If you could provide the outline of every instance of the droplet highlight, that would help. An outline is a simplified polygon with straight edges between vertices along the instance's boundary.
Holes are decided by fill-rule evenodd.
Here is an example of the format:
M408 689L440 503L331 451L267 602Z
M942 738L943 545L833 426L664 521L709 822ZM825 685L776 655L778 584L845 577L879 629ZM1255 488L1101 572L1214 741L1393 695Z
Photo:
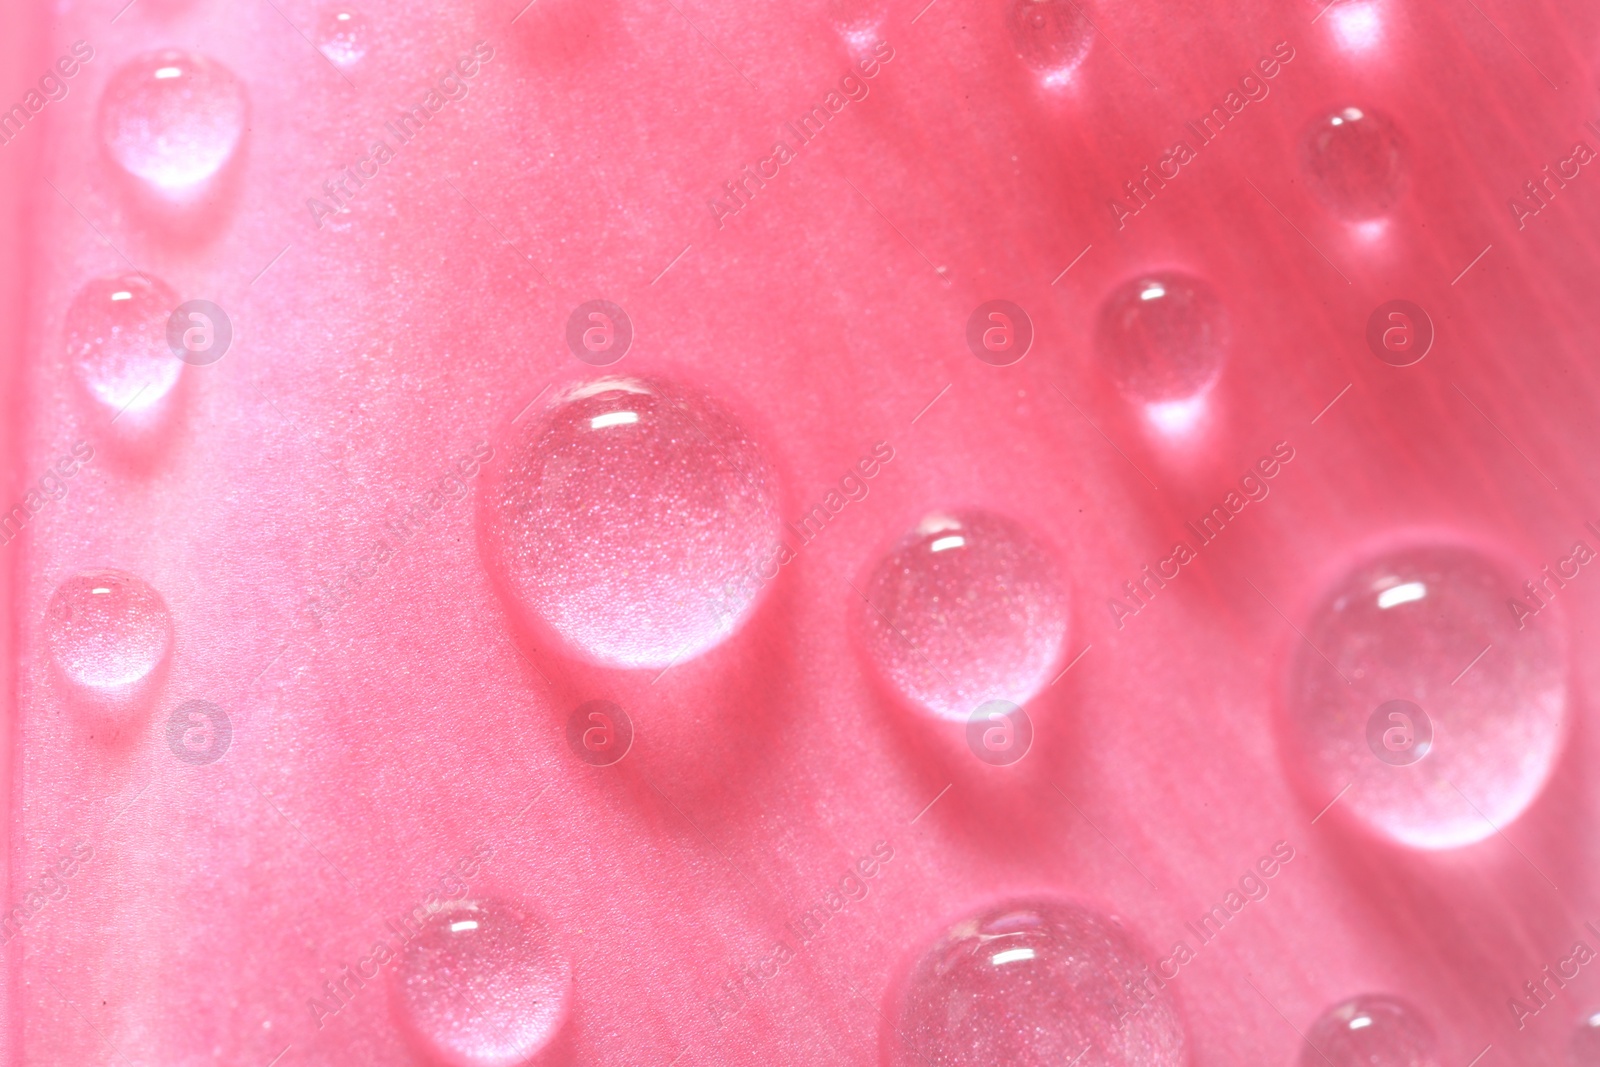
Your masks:
M83 573L67 579L54 591L46 610L46 639L52 663L61 676L92 703L124 708L140 701L169 658L174 634L167 606L161 595L140 578L118 571L104 570Z
M996 904L953 924L917 956L891 999L883 1039L888 1067L1063 1067L1178 1067L1188 1062L1187 1037L1176 1005L1162 978L1144 962L1151 958L1115 920L1063 900L1033 899Z
M110 79L100 103L100 132L109 157L159 203L183 207L208 195L227 166L238 154L247 124L248 110L244 87L226 67L202 56L170 50L141 56L120 68Z
M1300 1067L1439 1067L1435 1034L1419 1011L1402 1000L1384 995L1365 995L1341 1003L1323 1013L1309 1029L1299 1059Z
M1050 682L1062 656L1069 628L1069 597L1053 555L1016 521L990 512L973 510L929 516L880 561L867 581L863 614L867 654L884 681L910 703L942 718L965 722L980 705L999 699L1022 706Z
M336 7L326 11L321 18L317 32L317 47L333 64L342 69L353 67L367 54L368 27L366 18L360 13L346 7Z
M516 1067L533 1063L555 1042L570 1012L571 969L543 922L526 907L505 901L453 901L437 911L404 949L392 988L393 1004L409 1037L430 1060L452 1067Z
M1427 849L1454 848L1484 839L1518 819L1543 789L1562 751L1569 723L1566 636L1559 614L1548 606L1534 617L1520 619L1510 605L1525 602L1536 588L1519 586L1512 568L1471 545L1432 541L1392 548L1355 564L1321 597L1293 651L1286 707L1290 750L1308 775L1309 797L1318 807L1344 791L1333 811L1398 844ZM1373 716L1383 710L1382 735L1374 735ZM1372 738L1388 737L1381 754ZM1427 746L1419 756L1415 748L1426 733Z
M1008 32L1018 57L1040 76L1041 81L1048 85L1061 84L1069 80L1087 55L1093 40L1093 28L1076 4L1070 0L1010 0L1006 8L1005 18Z
M184 363L173 355L166 338L168 320L179 301L175 293L158 279L132 274L95 279L83 287L69 307L65 324L66 352L76 379L94 405L108 418L132 426L158 414L179 382Z
M1568 1042L1567 1055L1569 1067L1600 1067L1600 1007L1584 1015L1576 1025Z
M1399 131L1389 119L1371 109L1351 106L1320 116L1305 134L1302 156L1310 187L1337 217L1355 224L1379 219L1391 212L1402 194L1405 172L1405 150Z
M1184 272L1164 271L1137 276L1119 285L1105 300L1098 318L1096 344L1103 367L1122 395L1131 402L1157 409L1153 414L1197 404L1216 383L1226 360L1231 333L1229 319L1222 301L1208 282Z
M759 445L727 410L708 397L664 382L608 378L564 389L544 410L527 415L529 424L487 500L483 540L492 570L520 622L555 635L579 655L602 665L660 670L704 653L729 638L753 612L775 569L780 545L776 479Z
M828 0L828 15L833 27L850 51L859 55L869 53L882 38L882 28L888 16L888 0Z

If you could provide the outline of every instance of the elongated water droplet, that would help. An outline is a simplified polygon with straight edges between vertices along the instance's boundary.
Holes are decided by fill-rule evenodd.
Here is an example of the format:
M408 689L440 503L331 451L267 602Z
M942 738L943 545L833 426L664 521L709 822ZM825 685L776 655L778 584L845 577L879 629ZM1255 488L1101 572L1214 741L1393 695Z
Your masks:
M1176 1006L1162 979L1146 965L1152 958L1115 921L1066 901L1022 900L991 906L952 925L916 958L889 1005L885 1062L892 1067L1174 1067L1187 1063L1186 1034Z
M65 325L67 355L80 385L106 418L127 426L147 424L167 408L166 402L180 378L184 363L173 355L166 338L167 320L179 302L176 294L161 281L141 275L123 275L92 280L78 293L69 309Z
M1061 657L1068 630L1068 596L1053 557L1028 532L1011 520L989 512L967 511L928 517L878 564L866 586L863 610L868 654L885 681L911 703L944 718L964 721L983 703L997 699L1023 705L1050 681Z
M1155 407L1193 404L1213 387L1222 371L1230 339L1229 323L1223 304L1212 287L1200 278L1181 272L1165 271L1138 276L1123 283L1107 297L1099 316L1096 344L1105 369L1122 394L1134 403Z
M406 1030L426 1054L449 1067L517 1067L532 1063L551 1046L570 1014L571 968L540 919L527 907L504 901L451 901L430 918L421 933L406 945L393 984L394 1003Z
M711 399L665 383L609 378L567 389L543 412L529 414L526 433L513 451L484 513L489 560L520 619L552 631L583 657L611 666L661 669L703 653L728 638L753 611L780 546L775 478L759 447L732 416Z
M169 656L173 638L168 608L160 595L143 580L125 573L110 570L87 572L65 580L55 591L46 609L46 634L51 660L61 676L91 703L105 710L127 711L141 702Z
M1069 79L1090 50L1094 29L1073 0L1009 0L1005 15L1007 28L1018 56L1049 85L1061 84Z
M325 12L319 25L317 36L317 47L328 59L340 68L351 68L364 57L367 51L368 23L362 14L347 7L336 7Z
M1302 155L1311 187L1337 217L1354 222L1377 219L1389 213L1400 198L1405 172L1405 151L1399 131L1389 119L1367 108L1346 107L1319 117L1306 133Z
M1563 747L1568 715L1565 630L1553 604L1532 615L1527 594L1505 565L1474 548L1436 541L1395 548L1352 566L1320 600L1293 651L1287 705L1290 747L1309 772L1312 800L1319 805L1349 787L1334 810L1348 814L1380 835L1416 848L1452 848L1484 839L1514 821L1542 790ZM1520 621L1511 605L1525 604Z
M183 207L205 196L238 151L247 125L248 109L244 88L227 68L205 57L173 50L144 55L124 65L111 77L100 103L100 132L112 160L158 202Z
M1366 995L1349 1000L1326 1011L1309 1029L1299 1060L1301 1067L1439 1067L1434 1033L1418 1010L1397 998L1381 995Z

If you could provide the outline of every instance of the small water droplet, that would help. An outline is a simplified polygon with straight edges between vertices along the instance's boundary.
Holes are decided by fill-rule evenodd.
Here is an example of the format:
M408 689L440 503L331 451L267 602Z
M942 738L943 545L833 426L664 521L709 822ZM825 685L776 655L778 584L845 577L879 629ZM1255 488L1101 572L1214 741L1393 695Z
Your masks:
M613 667L662 669L708 651L730 636L754 610L780 546L775 477L758 445L722 406L702 395L661 382L606 378L564 390L542 413L528 415L528 426L489 499L485 544L494 572L525 623L547 627L587 659Z
M1322 115L1313 123L1304 138L1303 159L1311 187L1337 216L1351 222L1370 221L1386 215L1398 201L1404 181L1405 153L1401 136L1391 120L1367 108L1348 107Z
M828 5L829 18L837 33L852 52L867 53L881 40L881 31L888 14L888 0L829 0Z
M1154 406L1193 403L1216 383L1226 358L1230 334L1228 318L1220 298L1206 281L1185 273L1170 271L1141 275L1121 284L1107 298L1100 311L1096 342L1100 357L1111 379L1126 398L1135 403Z
M321 19L317 33L317 47L328 59L340 68L352 67L364 57L367 51L367 21L363 15L346 7L336 7L325 12Z
M1007 27L1018 56L1048 84L1059 84L1069 80L1090 49L1094 32L1091 25L1073 0L1010 0L1006 10Z
M120 68L107 85L100 105L100 132L109 156L144 189L163 203L182 206L201 198L214 187L216 179L237 153L246 127L248 107L243 86L227 68L205 57L169 49L139 57Z
M1326 1011L1309 1029L1300 1057L1302 1067L1439 1067L1433 1031L1417 1009L1398 999L1384 995L1364 995L1342 1003Z
M885 1061L893 1067L1063 1067L1175 1067L1187 1063L1186 1034L1173 999L1145 961L1151 959L1117 923L1087 909L1064 901L1026 900L993 905L953 924L916 958L889 1006Z
M166 339L167 322L178 301L176 294L160 280L132 274L95 279L83 287L70 306L65 325L67 354L76 377L90 398L109 416L132 425L156 414L179 381L184 364L174 357Z
M439 910L404 949L392 988L395 1006L407 1030L425 1054L450 1067L521 1067L531 1062L555 1040L569 1015L572 973L568 960L558 951L543 923L525 907L503 901L453 901Z
M1049 682L1062 654L1068 631L1068 597L1053 557L1026 530L1008 518L981 510L927 517L879 563L867 583L863 608L868 654L885 681L913 704L943 718L965 722L979 705L995 699L1023 705Z
M163 598L143 580L122 572L106 570L81 573L63 582L53 594L46 611L46 636L52 662L63 677L94 703L126 707L138 702L169 656L173 638L169 613Z
M1293 651L1287 705L1290 745L1310 773L1311 794L1319 806L1349 786L1337 807L1381 835L1414 848L1453 848L1487 838L1519 817L1544 787L1562 750L1568 717L1565 634L1556 612L1547 608L1520 628L1508 604L1527 597L1508 568L1475 548L1437 540L1388 550L1352 566L1319 601ZM1431 735L1424 759L1388 760L1376 756L1368 733L1375 710L1409 706L1424 710ZM1424 725L1413 715L1389 722L1399 742L1414 741Z

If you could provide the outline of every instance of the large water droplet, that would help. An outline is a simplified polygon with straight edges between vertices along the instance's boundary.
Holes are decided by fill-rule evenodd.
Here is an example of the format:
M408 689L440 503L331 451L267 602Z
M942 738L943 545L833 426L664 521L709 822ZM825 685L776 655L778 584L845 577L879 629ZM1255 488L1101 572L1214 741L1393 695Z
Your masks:
M1007 28L1018 56L1048 84L1059 84L1068 80L1087 54L1095 31L1073 0L1010 0L1005 15Z
M1399 199L1403 184L1405 165L1403 142L1394 124L1385 117L1366 108L1348 107L1321 116L1312 125L1304 138L1303 157L1311 187L1335 214L1348 221L1358 222L1376 219L1388 213Z
M1209 283L1187 273L1168 271L1141 275L1119 285L1105 300L1099 316L1096 344L1105 369L1122 394L1133 403L1155 406L1193 403L1210 389L1220 375L1227 352L1230 332L1227 314L1221 301Z
M547 627L581 654L607 666L660 669L702 653L724 641L753 610L766 583L760 576L780 547L775 478L758 445L729 413L707 397L663 383L609 378L567 389L542 413L535 415L488 500L485 544L494 570L524 622Z
M145 190L166 204L183 206L207 194L239 148L246 127L248 107L243 87L228 69L206 57L170 50L141 56L120 68L110 79L100 103L100 132L110 157Z
M1452 848L1486 838L1518 817L1541 791L1564 745L1568 712L1564 629L1552 605L1520 624L1510 605L1529 600L1508 568L1472 547L1434 541L1392 549L1351 568L1321 599L1294 650L1287 701L1290 745L1309 770L1316 802L1349 788L1337 806L1385 837L1420 848ZM1382 710L1396 755L1431 731L1430 745L1418 760L1386 759L1369 735L1373 715ZM1408 722L1407 702L1421 709L1428 722Z
M325 12L321 19L317 33L317 47L328 59L340 68L352 67L364 57L367 51L367 21L363 15L346 7L336 7Z
M94 703L121 707L137 703L168 659L173 639L171 620L163 598L138 577L115 571L94 571L68 578L56 589L46 609L46 638L52 662L62 676Z
M927 517L880 562L868 580L863 609L868 654L886 682L914 704L944 718L964 721L980 704L996 699L1023 705L1049 682L1062 654L1068 631L1068 597L1053 557L1028 532L1008 518L979 510Z
M1439 1067L1434 1034L1418 1010L1402 1001L1385 995L1366 995L1349 1000L1328 1010L1309 1028L1299 1060L1301 1067Z
M123 275L92 280L79 292L69 309L65 325L66 349L75 374L88 396L110 417L135 423L156 415L179 380L184 363L173 355L166 337L167 321L179 302L172 290L159 280L139 275Z
M1173 999L1160 978L1146 966L1147 955L1115 921L1065 901L1027 900L992 906L953 925L916 958L889 1006L885 1062L892 1067L1173 1067L1187 1063L1186 1034Z
M426 1054L449 1067L518 1067L532 1062L553 1043L567 1019L571 997L571 967L555 946L544 924L526 908L506 901L451 902L430 918L421 932L405 946L392 988L395 1006L407 1031Z

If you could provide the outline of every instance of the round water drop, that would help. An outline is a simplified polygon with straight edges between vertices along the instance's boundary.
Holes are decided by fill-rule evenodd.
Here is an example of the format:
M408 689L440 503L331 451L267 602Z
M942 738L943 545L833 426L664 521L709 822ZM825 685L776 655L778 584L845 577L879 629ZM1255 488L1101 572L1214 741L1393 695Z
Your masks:
M1061 657L1068 632L1068 596L1053 556L1024 529L1008 518L980 510L928 516L877 565L866 586L863 611L868 655L885 681L910 702L940 717L965 722L978 706L997 699L1023 705L1050 681Z
M1569 1040L1567 1052L1570 1067L1600 1067L1600 1008L1587 1013L1577 1024Z
M1389 213L1401 195L1405 169L1404 147L1397 128L1385 117L1366 108L1348 107L1321 116L1313 123L1304 138L1302 154L1311 187L1335 215L1350 222L1372 221Z
M1308 1030L1299 1061L1302 1067L1439 1067L1434 1034L1418 1010L1401 1000L1383 995L1365 995L1349 1000L1326 1011Z
M864 54L870 52L881 39L881 29L888 16L888 0L828 0L828 10L830 19L836 31L851 51Z
M544 924L526 908L505 901L454 901L444 906L405 947L391 987L394 1005L404 1028L428 1058L450 1067L514 1067L534 1063L558 1036L570 1012L571 970L568 960L556 949Z
M206 195L239 149L249 115L244 88L229 70L206 57L170 50L141 56L120 68L110 79L100 103L100 132L108 153L118 166L161 203L182 206Z
M1335 808L1392 841L1418 848L1451 849L1489 837L1521 815L1544 786L1563 748L1569 712L1564 628L1553 604L1531 615L1527 590L1519 587L1511 569L1476 548L1434 541L1393 548L1354 566L1325 593L1295 644L1286 703L1289 745L1310 775L1310 795L1319 806L1350 786ZM1370 725L1376 712L1383 711L1399 755L1430 730L1426 751L1412 758L1385 759L1371 746ZM1523 604L1522 629L1511 604Z
M1121 284L1105 300L1098 319L1096 343L1103 366L1122 394L1133 403L1154 406L1182 405L1196 402L1213 386L1220 375L1226 357L1230 335L1228 317L1220 299L1209 283L1186 273L1169 271L1140 275Z
M156 413L178 383L184 363L173 355L166 338L167 321L179 302L175 293L160 280L138 275L122 275L92 280L81 290L68 310L65 328L67 354L78 381L92 401L110 417L135 423Z
M1185 1032L1178 1010L1162 979L1146 965L1149 957L1116 921L1069 902L1034 899L994 905L953 924L916 958L892 1000L883 1037L888 1067L1149 1067L1177 1067L1188 1063Z
M527 428L488 498L484 544L513 609L529 625L546 627L582 655L598 663L625 668L663 669L720 645L749 616L776 570L780 546L775 477L758 445L726 410L707 397L660 382L608 378L565 389L543 413L529 415Z
M341 68L351 68L365 56L367 49L367 24L364 15L345 7L336 7L325 12L318 28L317 47L332 63Z
M1089 52L1094 32L1091 25L1073 0L1009 0L1005 15L1007 28L1017 55L1048 84L1058 84L1067 81Z
M124 706L137 701L167 662L173 639L171 619L162 596L141 579L115 570L82 573L63 582L53 594L46 610L47 645L56 670L82 694L97 703Z

